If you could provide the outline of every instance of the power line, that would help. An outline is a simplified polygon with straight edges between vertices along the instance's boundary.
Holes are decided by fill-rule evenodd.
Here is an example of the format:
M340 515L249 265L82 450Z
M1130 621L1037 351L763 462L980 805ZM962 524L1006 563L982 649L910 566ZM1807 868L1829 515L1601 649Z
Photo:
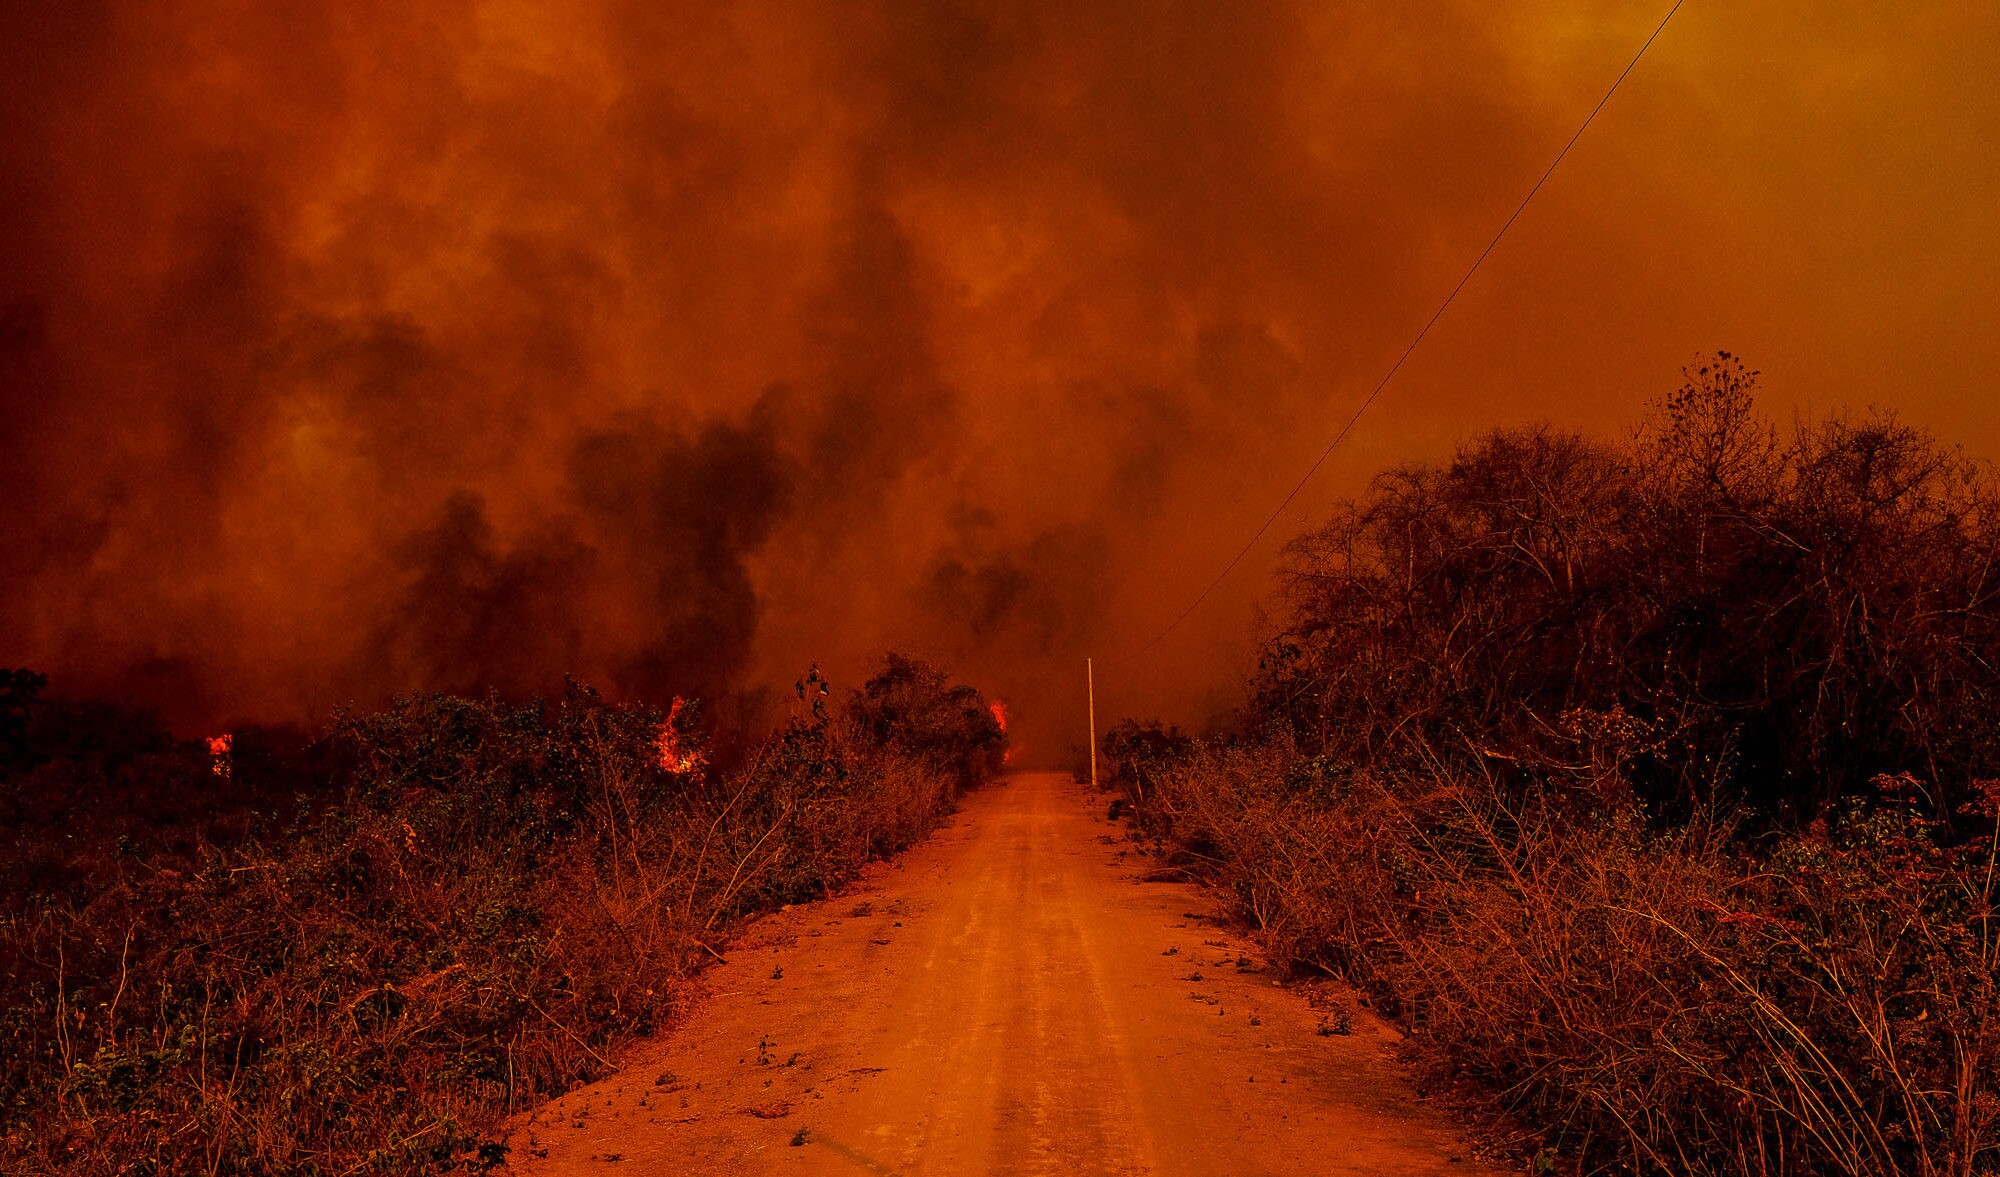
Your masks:
M1120 659L1125 662L1144 655L1171 634L1199 607L1257 545L1346 438L1494 250L1669 23L1685 0L1676 0L1656 27L1465 273L1350 417L1296 484L1247 541L1178 616L1146 644Z

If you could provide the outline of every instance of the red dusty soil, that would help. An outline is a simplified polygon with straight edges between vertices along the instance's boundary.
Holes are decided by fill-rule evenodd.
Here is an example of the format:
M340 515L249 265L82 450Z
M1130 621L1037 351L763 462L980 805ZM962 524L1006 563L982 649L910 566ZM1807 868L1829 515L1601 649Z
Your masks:
M952 826L836 899L794 908L756 923L706 979L708 994L672 1034L636 1052L620 1075L551 1103L517 1125L511 1140L514 1173L529 1177L671 1174L1494 1174L1442 1114L1418 1101L1390 1055L1395 1032L1356 1010L1352 1035L1325 1035L1304 993L1278 986L1250 947L1218 927L1213 900L1192 885L1141 881L1153 864L1103 818L1104 800L1056 774L1020 775L970 797Z

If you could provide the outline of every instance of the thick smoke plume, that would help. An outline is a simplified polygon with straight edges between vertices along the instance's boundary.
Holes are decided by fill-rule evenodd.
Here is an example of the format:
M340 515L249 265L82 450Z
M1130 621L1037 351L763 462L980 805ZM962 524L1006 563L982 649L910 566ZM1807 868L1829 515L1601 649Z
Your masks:
M1135 646L1172 616L1303 466L1559 144L1658 14L1599 2L1507 15L1488 5L479 3L29 3L0 17L0 492L0 662L48 669L66 689L128 695L187 725L297 717L419 686L546 690L568 672L640 697L789 679L810 660L851 678L867 652L895 643L930 651L1010 699L1045 754L1072 740L1080 659ZM1387 461L1434 452L1487 421L1554 412L1589 423L1624 419L1695 351L1729 345L1763 366L1777 395L1895 401L1976 442L1994 355L1971 325L2000 272L1986 208L1996 97L1978 78L1996 43L1990 13L1907 21L1859 3L1792 13L1687 12L1364 430L1319 499ZM1122 705L1198 712L1229 671L1268 552L1154 661L1110 676Z

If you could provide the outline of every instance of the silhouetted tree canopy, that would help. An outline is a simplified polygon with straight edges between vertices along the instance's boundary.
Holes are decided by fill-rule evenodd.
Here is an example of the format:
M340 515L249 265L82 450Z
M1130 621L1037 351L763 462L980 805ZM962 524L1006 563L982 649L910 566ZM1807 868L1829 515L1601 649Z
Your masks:
M1289 548L1281 581L1286 620L1266 647L1254 687L1254 715L1289 728L1308 748L1387 756L1414 747L1457 749L1499 767L1567 768L1596 781L1590 766L1614 762L1655 801L1681 801L1700 791L1745 798L1765 812L1806 821L1878 774L1909 771L1928 783L1943 817L1976 779L2000 773L1993 717L2000 698L2000 503L1991 469L1882 411L1798 422L1785 434L1754 408L1757 374L1726 352L1694 367L1628 438L1612 443L1545 425L1488 433L1445 464L1398 467Z

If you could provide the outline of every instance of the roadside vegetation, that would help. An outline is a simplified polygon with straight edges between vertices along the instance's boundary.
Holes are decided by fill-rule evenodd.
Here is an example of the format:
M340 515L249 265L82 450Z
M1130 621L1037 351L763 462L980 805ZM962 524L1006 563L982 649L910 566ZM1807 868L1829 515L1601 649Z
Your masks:
M40 676L12 671L0 687L0 1171L9 1174L421 1174L487 1170L505 1159L495 1132L503 1117L614 1070L620 1046L670 1020L690 978L746 915L828 893L870 860L910 846L1000 766L1005 736L979 693L921 662L891 655L873 679L841 701L815 671L800 682L789 720L716 763L694 703L658 709L614 703L577 684L554 702L415 696L382 711L342 713L319 738L249 730L222 741L180 741L128 710L44 699Z
M1777 425L1754 408L1755 374L1726 354L1702 364L1626 438L1609 442L1544 426L1490 433L1445 463L1395 469L1288 550L1278 591L1282 609L1234 732L1203 739L1127 722L1104 740L1114 779L1142 827L1165 842L1176 863L1222 888L1282 960L1350 979L1377 1008L1411 1028L1439 1077L1490 1097L1536 1133L1525 1149L1535 1171L1577 1173L1963 1175L2000 1172L2000 927L1996 914L1996 819L2000 811L2000 502L1990 468L1883 414Z

